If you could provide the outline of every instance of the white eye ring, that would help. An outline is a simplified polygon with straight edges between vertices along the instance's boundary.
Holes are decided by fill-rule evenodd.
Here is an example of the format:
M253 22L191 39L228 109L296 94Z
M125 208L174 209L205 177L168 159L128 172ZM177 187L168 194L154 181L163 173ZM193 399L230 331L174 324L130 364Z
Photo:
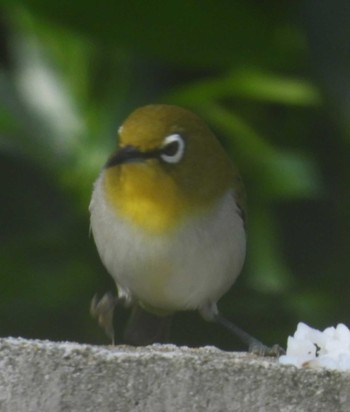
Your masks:
M160 155L161 159L168 163L178 163L182 158L184 154L185 146L185 142L181 135L177 134L173 134L168 136L164 139Z

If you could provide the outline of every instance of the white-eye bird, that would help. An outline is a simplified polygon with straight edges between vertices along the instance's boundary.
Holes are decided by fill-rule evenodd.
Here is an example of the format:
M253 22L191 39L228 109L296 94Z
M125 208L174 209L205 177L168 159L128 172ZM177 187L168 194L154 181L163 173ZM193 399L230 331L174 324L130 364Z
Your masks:
M128 305L136 305L138 311L142 311L161 319L177 311L198 310L205 319L218 321L237 333L250 345L260 343L221 317L218 312L217 303L233 284L241 270L245 259L246 237L244 222L244 193L238 172L213 133L197 115L180 107L169 105L148 105L135 110L125 121L119 130L119 143L116 152L110 157L95 183L90 206L91 218L91 228L98 252L104 265L115 281L118 291L118 298L114 301L110 296L98 303L94 300L92 310L104 324L108 334L112 335L110 311L119 300ZM157 332L152 331L145 337L137 330L128 340L136 344L149 343L160 338ZM143 319L136 322L136 328L142 328Z

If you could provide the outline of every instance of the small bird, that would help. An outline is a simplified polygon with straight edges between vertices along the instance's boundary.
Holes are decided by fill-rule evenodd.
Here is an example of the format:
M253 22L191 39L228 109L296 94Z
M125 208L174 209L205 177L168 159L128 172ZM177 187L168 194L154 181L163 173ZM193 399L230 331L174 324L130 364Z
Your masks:
M159 104L144 106L132 112L119 129L119 141L117 150L108 160L94 185L90 207L92 232L101 260L116 283L119 296L107 295L100 301L94 298L91 310L113 339L112 313L115 305L121 302L125 305L134 307L133 319L126 332L126 342L133 344L146 344L162 340L168 331L169 321L173 313L178 311L197 310L206 320L217 321L235 333L251 347L268 348L221 316L218 311L217 302L230 288L241 271L245 259L246 247L244 190L238 171L213 133L201 118L190 111L176 106Z

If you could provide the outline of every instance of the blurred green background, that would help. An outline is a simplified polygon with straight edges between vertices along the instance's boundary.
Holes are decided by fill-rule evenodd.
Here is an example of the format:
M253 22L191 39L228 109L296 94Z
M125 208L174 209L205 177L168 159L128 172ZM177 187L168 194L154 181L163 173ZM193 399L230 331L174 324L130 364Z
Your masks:
M0 335L97 343L106 343L107 339L88 314L91 296L114 288L112 281L102 266L89 233L88 205L93 182L115 143L117 127L131 110L146 103L171 103L190 108L207 120L240 168L248 193L248 255L244 271L232 289L220 302L220 308L226 316L266 343L284 344L300 320L320 329L341 322L350 324L349 298L350 294L350 183L350 3L345 0L331 1L316 0L218 1L211 0L90 2L82 1L1 1L0 26L0 179L1 191L0 214ZM240 348L238 342L218 326L204 322L195 312L176 315L172 338L177 344L198 345L211 344L228 349ZM128 312L120 308L116 315L116 329L119 338Z

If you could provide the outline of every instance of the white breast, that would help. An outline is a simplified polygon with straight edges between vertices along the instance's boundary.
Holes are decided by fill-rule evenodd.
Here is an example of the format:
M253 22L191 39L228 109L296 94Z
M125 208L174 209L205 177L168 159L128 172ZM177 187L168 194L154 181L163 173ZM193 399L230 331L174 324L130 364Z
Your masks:
M90 206L91 218L91 227L97 248L103 263L116 282L120 294L129 299L136 299L154 308L165 310L176 310L199 309L215 304L230 287L240 273L245 257L245 234L243 222L231 192L225 194L214 209L198 217L192 217L181 223L176 230L161 236L148 233L136 227L118 216L113 208L107 204L102 188L103 172L95 184Z

